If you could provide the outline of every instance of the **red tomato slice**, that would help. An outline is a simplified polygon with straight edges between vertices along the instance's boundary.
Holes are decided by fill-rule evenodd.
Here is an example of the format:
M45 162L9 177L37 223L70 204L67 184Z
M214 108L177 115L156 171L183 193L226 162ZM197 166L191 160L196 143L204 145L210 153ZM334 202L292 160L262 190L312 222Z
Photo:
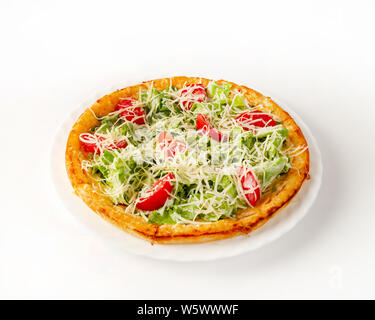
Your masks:
M263 127L269 127L276 126L277 124L269 115L258 110L253 110L251 111L247 111L239 115L236 119L237 122L244 130L249 131L251 128L251 126L262 128Z
M242 189L246 198L247 202L252 206L254 206L260 197L261 192L260 185L257 178L253 172L251 170L244 167L240 167L237 173L241 183Z
M201 102L205 100L207 96L207 94L205 88L202 84L190 84L192 85L187 85L181 92L181 99L182 97L181 103L184 109L186 110L190 110L194 103L197 102Z
M167 156L170 157L174 157L177 152L185 152L186 148L185 144L177 139L175 138L170 134L165 131L164 131L159 134L158 138L158 142L160 145L161 150L165 151Z
M117 149L124 148L127 146L127 142L124 140L116 142L107 143L105 137L99 135L87 133L84 133L80 135L80 141L85 151L88 152L99 154L101 153L103 149L109 150L113 150Z
M116 107L116 110L121 110L121 111L120 115L125 119L139 125L145 124L146 120L145 115L146 117L146 113L144 109L140 106L138 101L136 99L130 98L125 98L120 100Z
M173 189L173 185L174 177L173 173L169 173L161 179L154 184L146 194L146 195L140 198L136 204L136 208L140 210L149 211L153 211L158 209L162 207L170 196Z
M224 141L228 138L219 131L213 128L211 124L209 122L209 118L203 114L199 113L197 116L196 125L196 129L200 131L202 134L210 136L213 139L217 141Z
M126 140L123 140L119 141L115 141L114 143L104 147L107 149L108 150L122 149L126 147L127 145L127 144Z
M158 141L162 149L163 149L167 146L173 141L174 137L172 135L165 131L162 131L158 136Z

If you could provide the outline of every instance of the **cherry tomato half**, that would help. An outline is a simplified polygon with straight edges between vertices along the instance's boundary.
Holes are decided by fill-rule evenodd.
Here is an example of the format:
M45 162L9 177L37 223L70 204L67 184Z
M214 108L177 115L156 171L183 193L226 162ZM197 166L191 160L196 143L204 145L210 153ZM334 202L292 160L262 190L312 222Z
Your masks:
M174 177L173 173L168 173L168 174L156 182L144 196L140 198L136 204L136 208L140 210L149 211L153 211L158 209L162 207L168 199L173 189L173 185Z
M244 167L240 167L237 173L241 183L241 186L247 201L251 206L254 206L260 197L261 192L260 185L257 178L253 172L251 170Z
M197 116L196 125L196 129L200 131L202 134L210 136L213 139L217 141L224 141L228 138L219 131L213 128L211 124L209 122L209 118L203 114L199 113Z
M181 92L181 96L182 100L181 103L184 109L186 110L190 110L194 103L197 102L201 102L205 100L207 96L206 90L202 84L190 84L192 85L187 85Z
M125 98L120 100L116 107L116 110L121 110L121 114L120 112L121 117L136 124L140 125L145 124L146 120L145 115L146 117L146 113L142 106L140 106L138 101L136 99L132 98Z
M251 129L251 126L262 128L265 127L269 127L276 126L277 124L269 115L258 110L254 110L250 111L247 111L239 115L236 119L237 123L245 130L248 131Z
M106 138L102 136L95 134L88 133L84 133L80 135L80 141L85 151L88 152L99 154L101 153L103 149L110 150L112 150L124 148L127 146L127 142L124 140L116 142L109 142L111 143L106 142Z
M164 131L159 134L158 138L158 142L162 151L163 149L164 151L168 157L174 157L177 152L185 152L186 148L185 144L172 136L172 135L165 131Z

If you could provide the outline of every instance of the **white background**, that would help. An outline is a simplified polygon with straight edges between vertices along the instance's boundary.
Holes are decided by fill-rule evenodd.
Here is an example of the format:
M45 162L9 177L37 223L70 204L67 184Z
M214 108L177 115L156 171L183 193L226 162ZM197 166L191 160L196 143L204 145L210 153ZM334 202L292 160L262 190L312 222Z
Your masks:
M71 1L0 1L0 103L1 108L0 209L0 298L144 298L148 299L211 298L251 299L263 298L375 298L375 271L374 148L375 86L374 1L354 1L145 1ZM323 157L324 170L323 184L317 200L308 214L297 227L277 241L253 252L233 258L212 262L180 263L154 260L123 253L109 247L86 229L54 198L49 179L48 154L56 130L66 116L94 91L123 80L145 80L172 75L200 76L217 79L222 78L272 93L301 116L317 138Z

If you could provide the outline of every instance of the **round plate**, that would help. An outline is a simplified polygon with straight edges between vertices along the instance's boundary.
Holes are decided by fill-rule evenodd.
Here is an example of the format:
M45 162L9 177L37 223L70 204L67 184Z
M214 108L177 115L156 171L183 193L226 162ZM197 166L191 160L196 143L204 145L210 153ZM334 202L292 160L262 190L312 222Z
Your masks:
M92 211L74 192L67 175L65 168L65 151L67 139L71 128L81 114L97 100L106 94L128 85L112 87L104 91L95 93L92 97L82 104L63 122L56 135L50 155L51 177L58 195L65 207L87 227L101 237L110 245L124 251L153 258L181 261L196 261L211 260L234 256L259 248L268 243L277 239L295 226L306 214L317 196L321 183L323 170L320 152L315 139L306 124L291 110L274 99L278 104L292 116L303 132L309 146L310 156L310 179L304 182L300 190L288 205L279 212L263 226L248 235L243 235L228 239L200 244L189 244L167 245L152 244L129 234L111 224Z

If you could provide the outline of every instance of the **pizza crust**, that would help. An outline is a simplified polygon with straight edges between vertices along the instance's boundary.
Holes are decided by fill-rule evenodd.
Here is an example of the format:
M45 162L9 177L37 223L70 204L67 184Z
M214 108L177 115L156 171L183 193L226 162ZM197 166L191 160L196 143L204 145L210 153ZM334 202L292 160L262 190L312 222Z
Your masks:
M65 157L67 173L76 194L95 212L115 225L127 232L152 242L164 244L191 243L198 243L229 238L241 234L247 234L263 225L275 214L288 204L299 190L305 180L309 178L309 153L308 148L304 151L291 159L292 169L282 177L278 179L274 192L263 197L254 208L248 208L238 212L235 218L230 218L204 224L191 224L159 225L147 223L142 217L124 212L124 205L115 205L105 196L95 192L95 183L90 174L81 168L81 162L88 159L88 154L82 149L79 139L80 134L86 132L99 123L93 113L101 117L113 111L121 98L130 97L138 98L140 88L145 89L152 85L159 90L171 85L181 88L186 84L201 83L206 87L211 80L194 77L174 77L150 81L116 91L101 98L81 115L73 127L68 138ZM252 89L219 79L218 83L232 83L232 90L237 90L245 95L250 105L262 105L267 112L271 112L278 117L289 131L289 134L286 141L287 145L302 146L308 146L302 132L290 115L269 98Z

